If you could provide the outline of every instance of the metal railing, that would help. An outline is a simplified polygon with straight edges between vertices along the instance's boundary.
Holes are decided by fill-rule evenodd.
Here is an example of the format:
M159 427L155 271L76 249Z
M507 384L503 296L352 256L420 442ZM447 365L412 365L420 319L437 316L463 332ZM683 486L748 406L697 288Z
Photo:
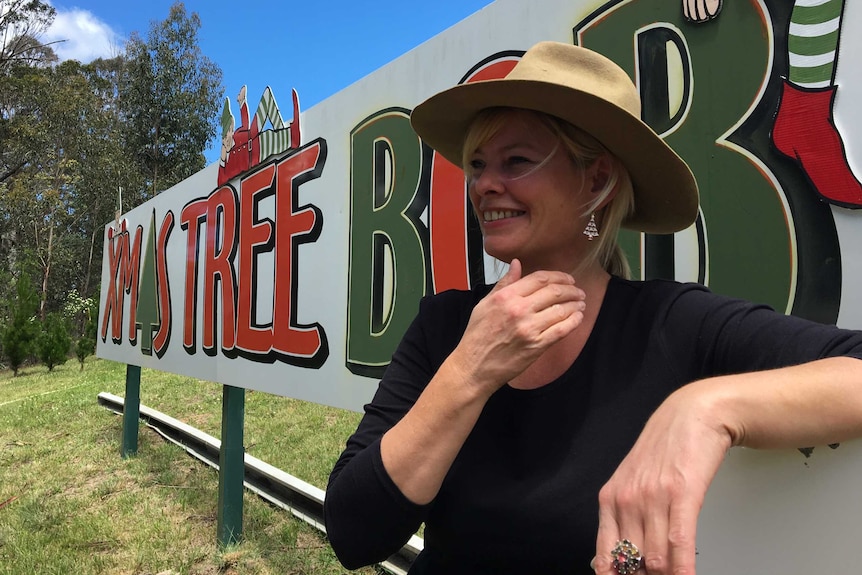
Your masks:
M297 478L253 456L245 454L244 486L269 502L292 513L293 515L325 533L323 514L324 491ZM216 469L219 465L220 440L169 416L140 404L140 420L168 440L183 448L191 455ZM414 535L402 549L379 565L393 575L405 575L411 564L423 547L423 540ZM97 396L99 404L118 414L123 412L124 398L103 391Z

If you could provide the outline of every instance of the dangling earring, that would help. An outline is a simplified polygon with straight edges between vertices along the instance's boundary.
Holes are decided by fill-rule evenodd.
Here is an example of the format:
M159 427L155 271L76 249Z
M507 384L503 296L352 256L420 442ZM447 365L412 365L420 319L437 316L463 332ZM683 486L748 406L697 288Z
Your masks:
M589 221L583 233L587 236L589 241L592 241L594 238L599 237L599 232L594 214L591 214Z

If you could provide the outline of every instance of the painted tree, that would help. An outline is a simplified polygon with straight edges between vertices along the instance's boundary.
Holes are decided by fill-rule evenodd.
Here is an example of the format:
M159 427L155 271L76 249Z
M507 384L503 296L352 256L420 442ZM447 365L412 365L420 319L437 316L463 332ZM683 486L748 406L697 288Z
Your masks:
M120 106L126 122L126 144L133 156L146 182L145 193L150 197L175 184L205 167L204 150L216 134L223 90L221 69L201 52L198 42L198 31L202 23L196 13L187 13L182 1L171 6L167 20L152 23L146 38L133 33L126 47L127 67L121 93Z

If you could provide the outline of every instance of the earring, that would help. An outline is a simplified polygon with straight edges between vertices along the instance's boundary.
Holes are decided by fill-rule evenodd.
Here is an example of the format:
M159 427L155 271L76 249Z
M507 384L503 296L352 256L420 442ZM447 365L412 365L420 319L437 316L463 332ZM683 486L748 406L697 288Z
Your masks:
M599 237L599 232L594 214L591 214L590 219L583 233L588 237L588 240L592 241L594 238Z

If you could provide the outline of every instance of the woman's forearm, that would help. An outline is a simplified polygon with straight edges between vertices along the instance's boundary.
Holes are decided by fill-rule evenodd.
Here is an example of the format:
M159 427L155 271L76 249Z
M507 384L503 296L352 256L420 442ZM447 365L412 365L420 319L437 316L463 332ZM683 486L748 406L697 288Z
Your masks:
M703 413L710 414L716 424L722 426L730 436L732 444L756 448L790 448L839 442L862 435L862 360L848 357L836 357L780 369L719 377L695 383L676 392L684 399L687 395L706 409Z
M410 411L381 438L381 455L384 466L393 481L407 498L416 504L426 504L435 497L448 471L477 420L489 396L487 392L465 382L467 377L451 358L443 364Z

